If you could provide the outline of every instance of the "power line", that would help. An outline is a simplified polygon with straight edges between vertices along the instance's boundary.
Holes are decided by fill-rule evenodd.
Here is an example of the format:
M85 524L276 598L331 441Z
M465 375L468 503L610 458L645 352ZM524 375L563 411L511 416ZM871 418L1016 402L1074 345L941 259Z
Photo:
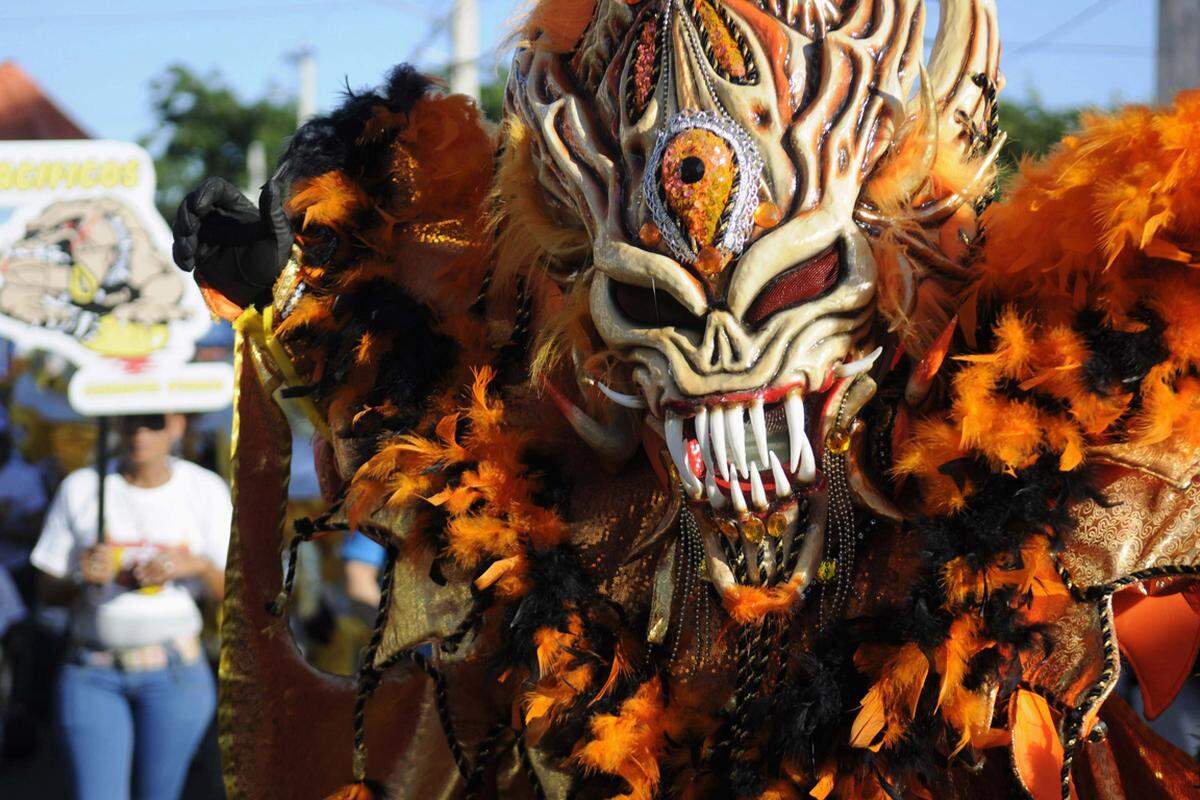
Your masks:
M1016 48L1018 52L1035 53L1039 52L1068 53L1087 55L1119 57L1153 57L1157 51L1155 47L1120 43L1059 42L1028 40L1030 41L1011 41L1005 40L1004 44L1009 48ZM928 46L936 43L936 37L926 37L925 42ZM1006 52L1003 61L1014 55Z
M130 12L125 11L99 12L66 15L44 14L8 14L0 16L0 23L52 23L56 25L85 23L92 24L121 23L132 21L148 22L173 21L207 18L228 18L232 21L250 16L274 16L328 10L346 11L348 5L369 5L399 13L411 13L417 11L428 11L427 7L412 0L394 0L390 2L348 3L343 0L312 0L288 4L228 6L216 8L200 8Z
M1046 44L1056 36L1098 15L1120 0L1096 0L1062 23L1045 32L1026 44L1017 48L1011 55L1009 59L1014 59L1042 45Z

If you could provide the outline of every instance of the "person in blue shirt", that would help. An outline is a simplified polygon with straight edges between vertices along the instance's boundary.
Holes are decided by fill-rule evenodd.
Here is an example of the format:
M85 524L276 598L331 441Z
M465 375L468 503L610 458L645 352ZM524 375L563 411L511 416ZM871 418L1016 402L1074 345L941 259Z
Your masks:
M355 531L348 535L343 544L340 555L343 561L343 573L345 594L354 602L364 604L372 609L378 608L380 598L380 572L385 562L385 552L384 548L360 532Z
M28 565L28 558L40 530L42 517L48 504L48 497L41 472L22 458L15 445L6 409L0 404L0 566L14 572Z

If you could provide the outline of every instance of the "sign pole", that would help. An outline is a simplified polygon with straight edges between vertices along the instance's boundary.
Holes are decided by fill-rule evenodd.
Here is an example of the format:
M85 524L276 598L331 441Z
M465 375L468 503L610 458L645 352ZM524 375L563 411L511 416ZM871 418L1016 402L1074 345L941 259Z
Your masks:
M96 453L98 481L98 514L97 543L102 544L106 541L105 523L105 487L108 459L108 451L109 417L101 416L97 418L98 428L97 446Z

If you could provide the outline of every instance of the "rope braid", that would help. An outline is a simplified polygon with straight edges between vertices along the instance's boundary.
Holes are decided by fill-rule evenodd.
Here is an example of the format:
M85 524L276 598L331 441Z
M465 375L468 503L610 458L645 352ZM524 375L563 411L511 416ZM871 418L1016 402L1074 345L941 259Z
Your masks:
M535 800L546 800L546 795L528 752L523 735L516 736L516 746L523 772L533 792Z
M530 328L533 316L533 297L525 280L518 278L517 287L517 306L513 329L509 340L501 348L496 359L496 364L498 371L509 365L514 365L528 349Z
M381 596L371 636L362 656L362 661L358 674L353 720L354 740L353 770L355 780L359 782L365 780L367 754L365 739L365 709L367 700L378 686L383 671L374 663L381 643L389 612L394 581L394 568L398 553L395 545L389 545L386 550L383 578L381 584Z
M1075 755L1078 749L1087 713L1094 707L1098 700L1108 692L1119 670L1120 660L1110 615L1110 609L1106 606L1098 609L1104 651L1105 665L1097 680L1073 708L1067 709L1063 721L1064 753L1062 769L1060 773L1063 799L1070 796L1071 772ZM1077 592L1084 600L1095 602L1107 601L1117 590L1148 580L1161 578L1200 575L1200 564L1183 564L1152 567L1140 570L1118 579L1107 585L1091 587L1081 590L1072 583L1066 583L1074 596ZM1065 568L1060 565L1060 571L1064 576L1065 583L1070 577Z
M1105 665L1097 681L1063 720L1064 755L1060 777L1061 781L1062 797L1066 800L1070 798L1071 771L1087 713L1105 693L1109 691L1120 668L1120 660L1110 618L1110 608L1099 609L1099 613L1105 660Z
M483 276L478 293L472 303L467 309L472 313L482 315L486 311L488 295L494 279L494 270L488 269Z
M724 735L713 750L714 755L727 753L731 765L746 761L752 729L757 728L759 724L752 724L750 704L762 690L771 649L768 645L773 636L774 622L770 617L757 626L743 626L739 632L737 682L732 703L733 707Z
M446 681L442 672L434 667L427 656L419 650L409 650L399 654L393 660L398 661L404 658L410 658L434 683L436 708L443 731L453 759L462 778L466 781L471 781L472 766L461 743L456 735L449 707L448 692Z
M331 515L336 512L336 508L315 520L307 518L297 518L293 524L294 533L288 545L287 564L282 588L273 601L267 605L267 611L274 617L281 618L290 602L294 587L298 557L298 551L301 544L331 533L349 531L348 525L330 522Z
M467 779L467 787L464 800L476 800L481 796L484 786L483 780L488 766L491 760L495 746L503 734L510 727L503 721L494 724L478 747L471 772Z

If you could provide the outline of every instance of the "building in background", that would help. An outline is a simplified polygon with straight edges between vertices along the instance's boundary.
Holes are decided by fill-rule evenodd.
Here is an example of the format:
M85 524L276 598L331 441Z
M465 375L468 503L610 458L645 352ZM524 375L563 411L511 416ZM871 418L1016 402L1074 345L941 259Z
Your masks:
M13 60L0 61L0 140L41 140L86 139L93 138L70 115L51 100L38 84Z

